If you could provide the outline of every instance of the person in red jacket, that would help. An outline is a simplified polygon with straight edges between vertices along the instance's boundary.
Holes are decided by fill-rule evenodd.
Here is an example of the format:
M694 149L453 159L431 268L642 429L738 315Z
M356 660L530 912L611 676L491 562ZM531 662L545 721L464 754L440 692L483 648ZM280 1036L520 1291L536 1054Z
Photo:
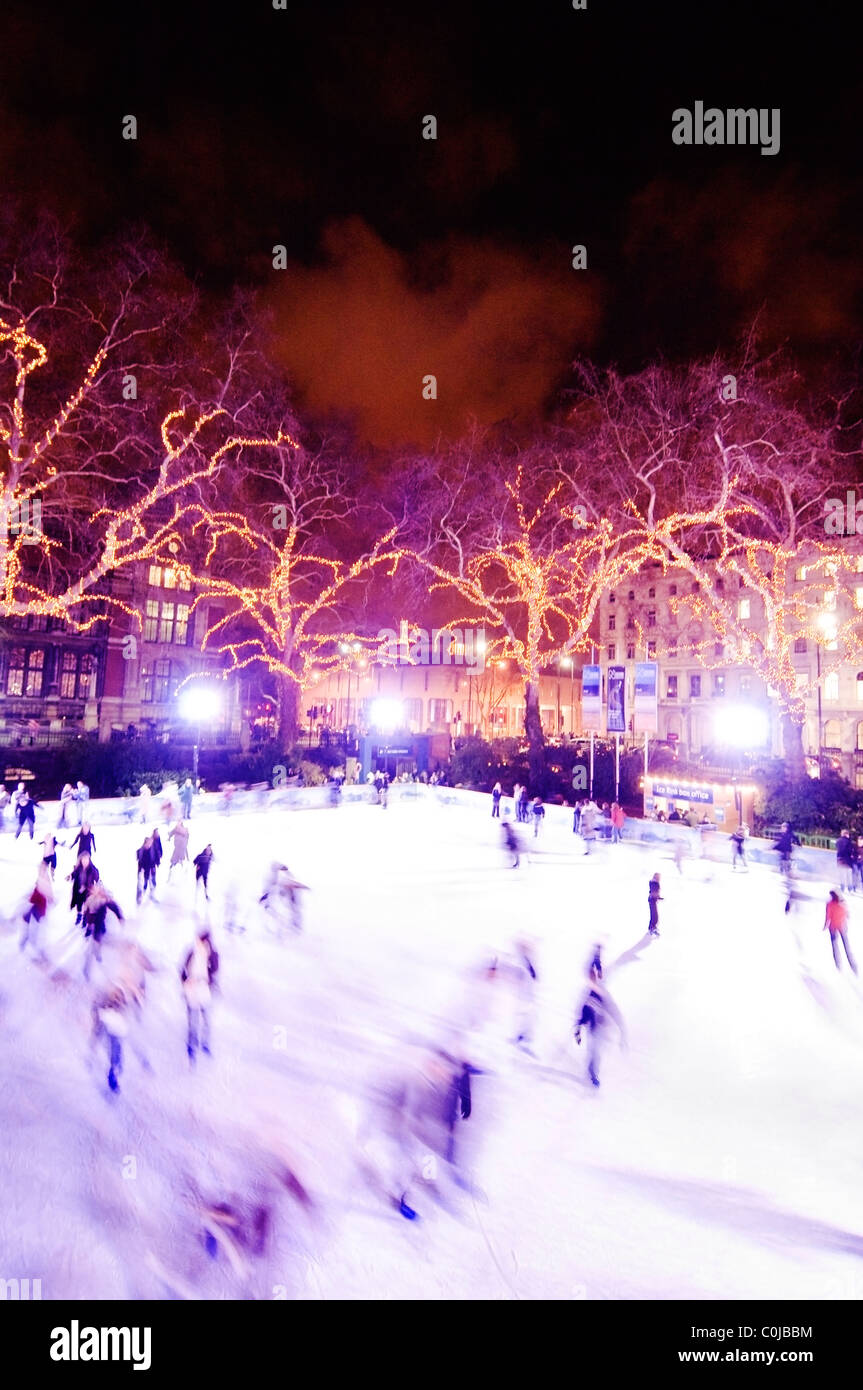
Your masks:
M826 908L824 929L829 931L835 966L840 969L840 959L837 938L841 938L849 965L853 973L857 974L857 967L849 947L847 936L848 910L839 893L835 890L831 890Z

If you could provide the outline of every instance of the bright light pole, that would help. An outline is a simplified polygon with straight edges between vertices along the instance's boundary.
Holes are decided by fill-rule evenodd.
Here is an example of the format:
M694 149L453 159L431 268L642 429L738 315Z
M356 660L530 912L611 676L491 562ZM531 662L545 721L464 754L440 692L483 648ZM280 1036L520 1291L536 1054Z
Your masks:
M821 665L821 643L816 639L816 680L817 702L817 753L819 776L822 772L822 749L823 733L822 710ZM828 611L823 611L816 617L816 624L829 642L836 638L836 621L834 615Z
M197 788L198 774L199 746L201 742L201 733L204 723L212 725L222 711L222 698L217 688L210 684L193 683L186 687L181 696L181 710L184 718L196 727L196 737L193 746L193 785Z

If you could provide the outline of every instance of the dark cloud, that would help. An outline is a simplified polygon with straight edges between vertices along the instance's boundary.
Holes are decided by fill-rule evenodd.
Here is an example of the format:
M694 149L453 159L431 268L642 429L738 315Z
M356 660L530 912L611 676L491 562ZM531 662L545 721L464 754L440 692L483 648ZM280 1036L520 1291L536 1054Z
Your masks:
M828 178L804 178L791 169L764 185L763 179L736 166L695 187L668 179L652 181L633 201L625 253L642 282L653 285L653 293L671 296L688 285L693 311L732 332L745 326L757 312L763 332L775 340L787 340L804 349L842 340L852 340L859 335L863 270L857 239L860 212L852 205L853 189Z
M386 245L366 223L355 217L329 226L324 238L324 263L316 268L292 267L269 296L274 313L273 351L295 380L307 406L316 413L353 417L364 437L373 443L430 442L440 433L459 435L474 417L481 423L538 411L574 352L589 348L599 321L600 292L592 275L571 270L567 247L537 258L485 241L454 238L406 257ZM422 378L430 373L437 378L438 400L422 399Z

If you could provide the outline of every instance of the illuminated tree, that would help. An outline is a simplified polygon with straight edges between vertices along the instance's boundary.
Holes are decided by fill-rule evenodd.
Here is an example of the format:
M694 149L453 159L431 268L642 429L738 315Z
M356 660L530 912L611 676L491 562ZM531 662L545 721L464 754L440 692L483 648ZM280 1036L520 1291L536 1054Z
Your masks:
M131 238L94 264L73 258L56 229L45 221L24 235L12 225L9 250L0 242L0 616L48 614L80 629L91 625L113 599L106 581L112 570L158 555L182 540L180 523L187 484L208 467L200 452L200 434L213 412L184 405L171 411L165 378L177 374L179 333L193 303L187 287L142 237Z
M859 435L847 392L810 400L798 376L779 356L759 360L749 339L736 365L718 359L681 368L652 367L630 378L582 367L572 429L592 428L589 453L606 478L612 507L615 497L645 517L663 564L690 578L669 605L679 622L678 653L690 653L707 667L734 664L752 668L780 702L785 756L793 773L804 771L802 732L806 690L794 657L796 644L804 640L825 651L821 679L861 650L860 610L856 603L856 553L849 543L825 535L825 504L859 473Z
M208 625L202 648L227 658L225 673L251 669L264 670L273 676L278 694L278 737L285 747L298 735L301 692L331 670L346 669L357 646L370 654L378 650L377 627L365 616L370 588L377 576L392 577L404 553L395 543L396 527L369 538L369 520L351 490L347 468L326 444L307 449L287 430L287 419L262 447L241 446L216 481L220 495L231 490L232 511L212 511L195 522L193 535L206 539L206 555L193 572L198 604L219 605L222 613Z
M450 607L456 595L467 607L446 619L461 629L484 623L489 628L497 658L512 662L524 685L525 721L532 776L538 778L543 768L543 736L539 704L540 672L565 654L590 646L590 633L602 595L634 571L654 552L653 542L642 518L629 508L625 518L600 515L596 481L571 458L566 472L557 451L544 444L511 459L471 444L427 461L427 495L411 499L418 512L413 525L414 534L425 531L425 539L414 548L414 557L429 575L429 595Z

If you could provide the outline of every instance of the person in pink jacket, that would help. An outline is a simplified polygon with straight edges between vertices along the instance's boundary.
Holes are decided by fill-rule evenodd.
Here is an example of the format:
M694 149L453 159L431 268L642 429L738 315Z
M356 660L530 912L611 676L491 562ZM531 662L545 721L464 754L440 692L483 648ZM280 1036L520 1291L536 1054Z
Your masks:
M826 908L824 929L829 931L835 966L840 969L840 959L837 938L841 938L849 965L853 973L857 974L857 967L850 950L847 938L848 909L837 890L830 890L829 897Z

